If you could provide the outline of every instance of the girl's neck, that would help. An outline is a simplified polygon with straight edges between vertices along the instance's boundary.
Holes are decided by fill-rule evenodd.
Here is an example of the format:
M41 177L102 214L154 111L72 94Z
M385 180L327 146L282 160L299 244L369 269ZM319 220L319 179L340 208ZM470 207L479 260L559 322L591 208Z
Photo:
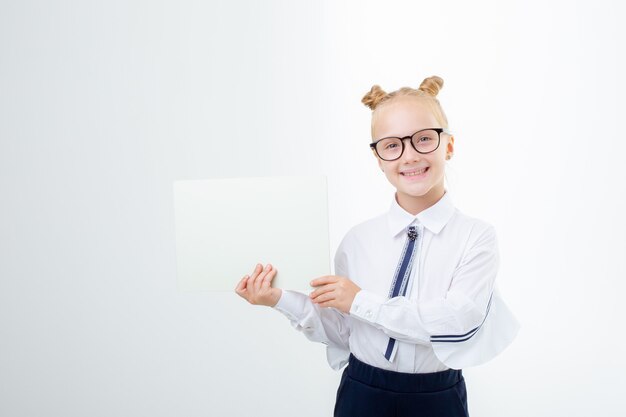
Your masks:
M415 215L437 203L443 196L445 192L443 185L439 187L434 187L425 195L416 197L396 191L395 196L397 203L406 211L414 215Z

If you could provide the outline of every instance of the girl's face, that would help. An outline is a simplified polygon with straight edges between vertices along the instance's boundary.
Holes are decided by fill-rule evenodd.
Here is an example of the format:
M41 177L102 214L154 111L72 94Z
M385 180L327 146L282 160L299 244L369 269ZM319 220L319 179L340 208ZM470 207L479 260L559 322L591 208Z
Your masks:
M428 154L420 154L411 145L410 140L405 140L404 152L399 159L392 161L385 161L379 158L373 150L374 155L389 181L397 190L396 197L400 206L414 215L437 202L444 194L444 178L446 154L453 152L453 137L445 133L441 133L441 139L438 149ZM408 136L422 129L437 127L442 127L436 120L431 111L417 99L413 97L398 97L376 109L373 131L373 141L389 136L402 137ZM403 174L426 169L422 174L413 176Z

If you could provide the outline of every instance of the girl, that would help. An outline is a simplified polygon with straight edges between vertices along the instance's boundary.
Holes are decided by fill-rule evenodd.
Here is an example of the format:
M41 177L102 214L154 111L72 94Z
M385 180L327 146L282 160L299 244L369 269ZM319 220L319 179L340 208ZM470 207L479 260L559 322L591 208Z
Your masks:
M483 363L493 358L512 342L520 326L499 296L495 283L499 261L496 233L489 223L462 213L454 206L450 193L444 186L445 163L454 155L454 137L448 129L447 119L436 97L443 85L441 77L433 76L424 80L418 89L406 87L387 94L375 84L361 101L372 110L370 147L379 167L396 190L388 211L351 228L341 242L334 257L336 275L318 277L310 283L316 289L309 295L270 287L277 270L258 264L250 276L244 276L234 291L251 303L271 306L288 317L293 327L313 341L326 344L328 364L336 371L347 363L338 386L334 417L363 416L389 417L412 416L468 416L467 396L462 368Z

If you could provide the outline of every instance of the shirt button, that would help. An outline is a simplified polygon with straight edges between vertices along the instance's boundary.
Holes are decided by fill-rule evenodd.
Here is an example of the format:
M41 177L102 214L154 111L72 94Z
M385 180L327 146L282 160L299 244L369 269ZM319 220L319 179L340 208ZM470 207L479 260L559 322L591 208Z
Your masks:
M367 311L366 313L366 317L371 317L372 314L371 311Z
M355 308L355 312L358 312L359 310L359 306L356 306Z

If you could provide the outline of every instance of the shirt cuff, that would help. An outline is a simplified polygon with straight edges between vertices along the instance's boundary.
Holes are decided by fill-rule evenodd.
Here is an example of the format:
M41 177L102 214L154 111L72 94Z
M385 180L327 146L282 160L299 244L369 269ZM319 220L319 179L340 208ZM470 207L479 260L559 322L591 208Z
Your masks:
M380 310L380 306L389 298L370 291L361 289L356 295L351 306L350 315L368 322L376 322Z
M271 308L279 311L285 315L292 320L298 320L305 310L305 303L307 296L303 294L293 291L283 289L281 296L278 301L276 305Z

